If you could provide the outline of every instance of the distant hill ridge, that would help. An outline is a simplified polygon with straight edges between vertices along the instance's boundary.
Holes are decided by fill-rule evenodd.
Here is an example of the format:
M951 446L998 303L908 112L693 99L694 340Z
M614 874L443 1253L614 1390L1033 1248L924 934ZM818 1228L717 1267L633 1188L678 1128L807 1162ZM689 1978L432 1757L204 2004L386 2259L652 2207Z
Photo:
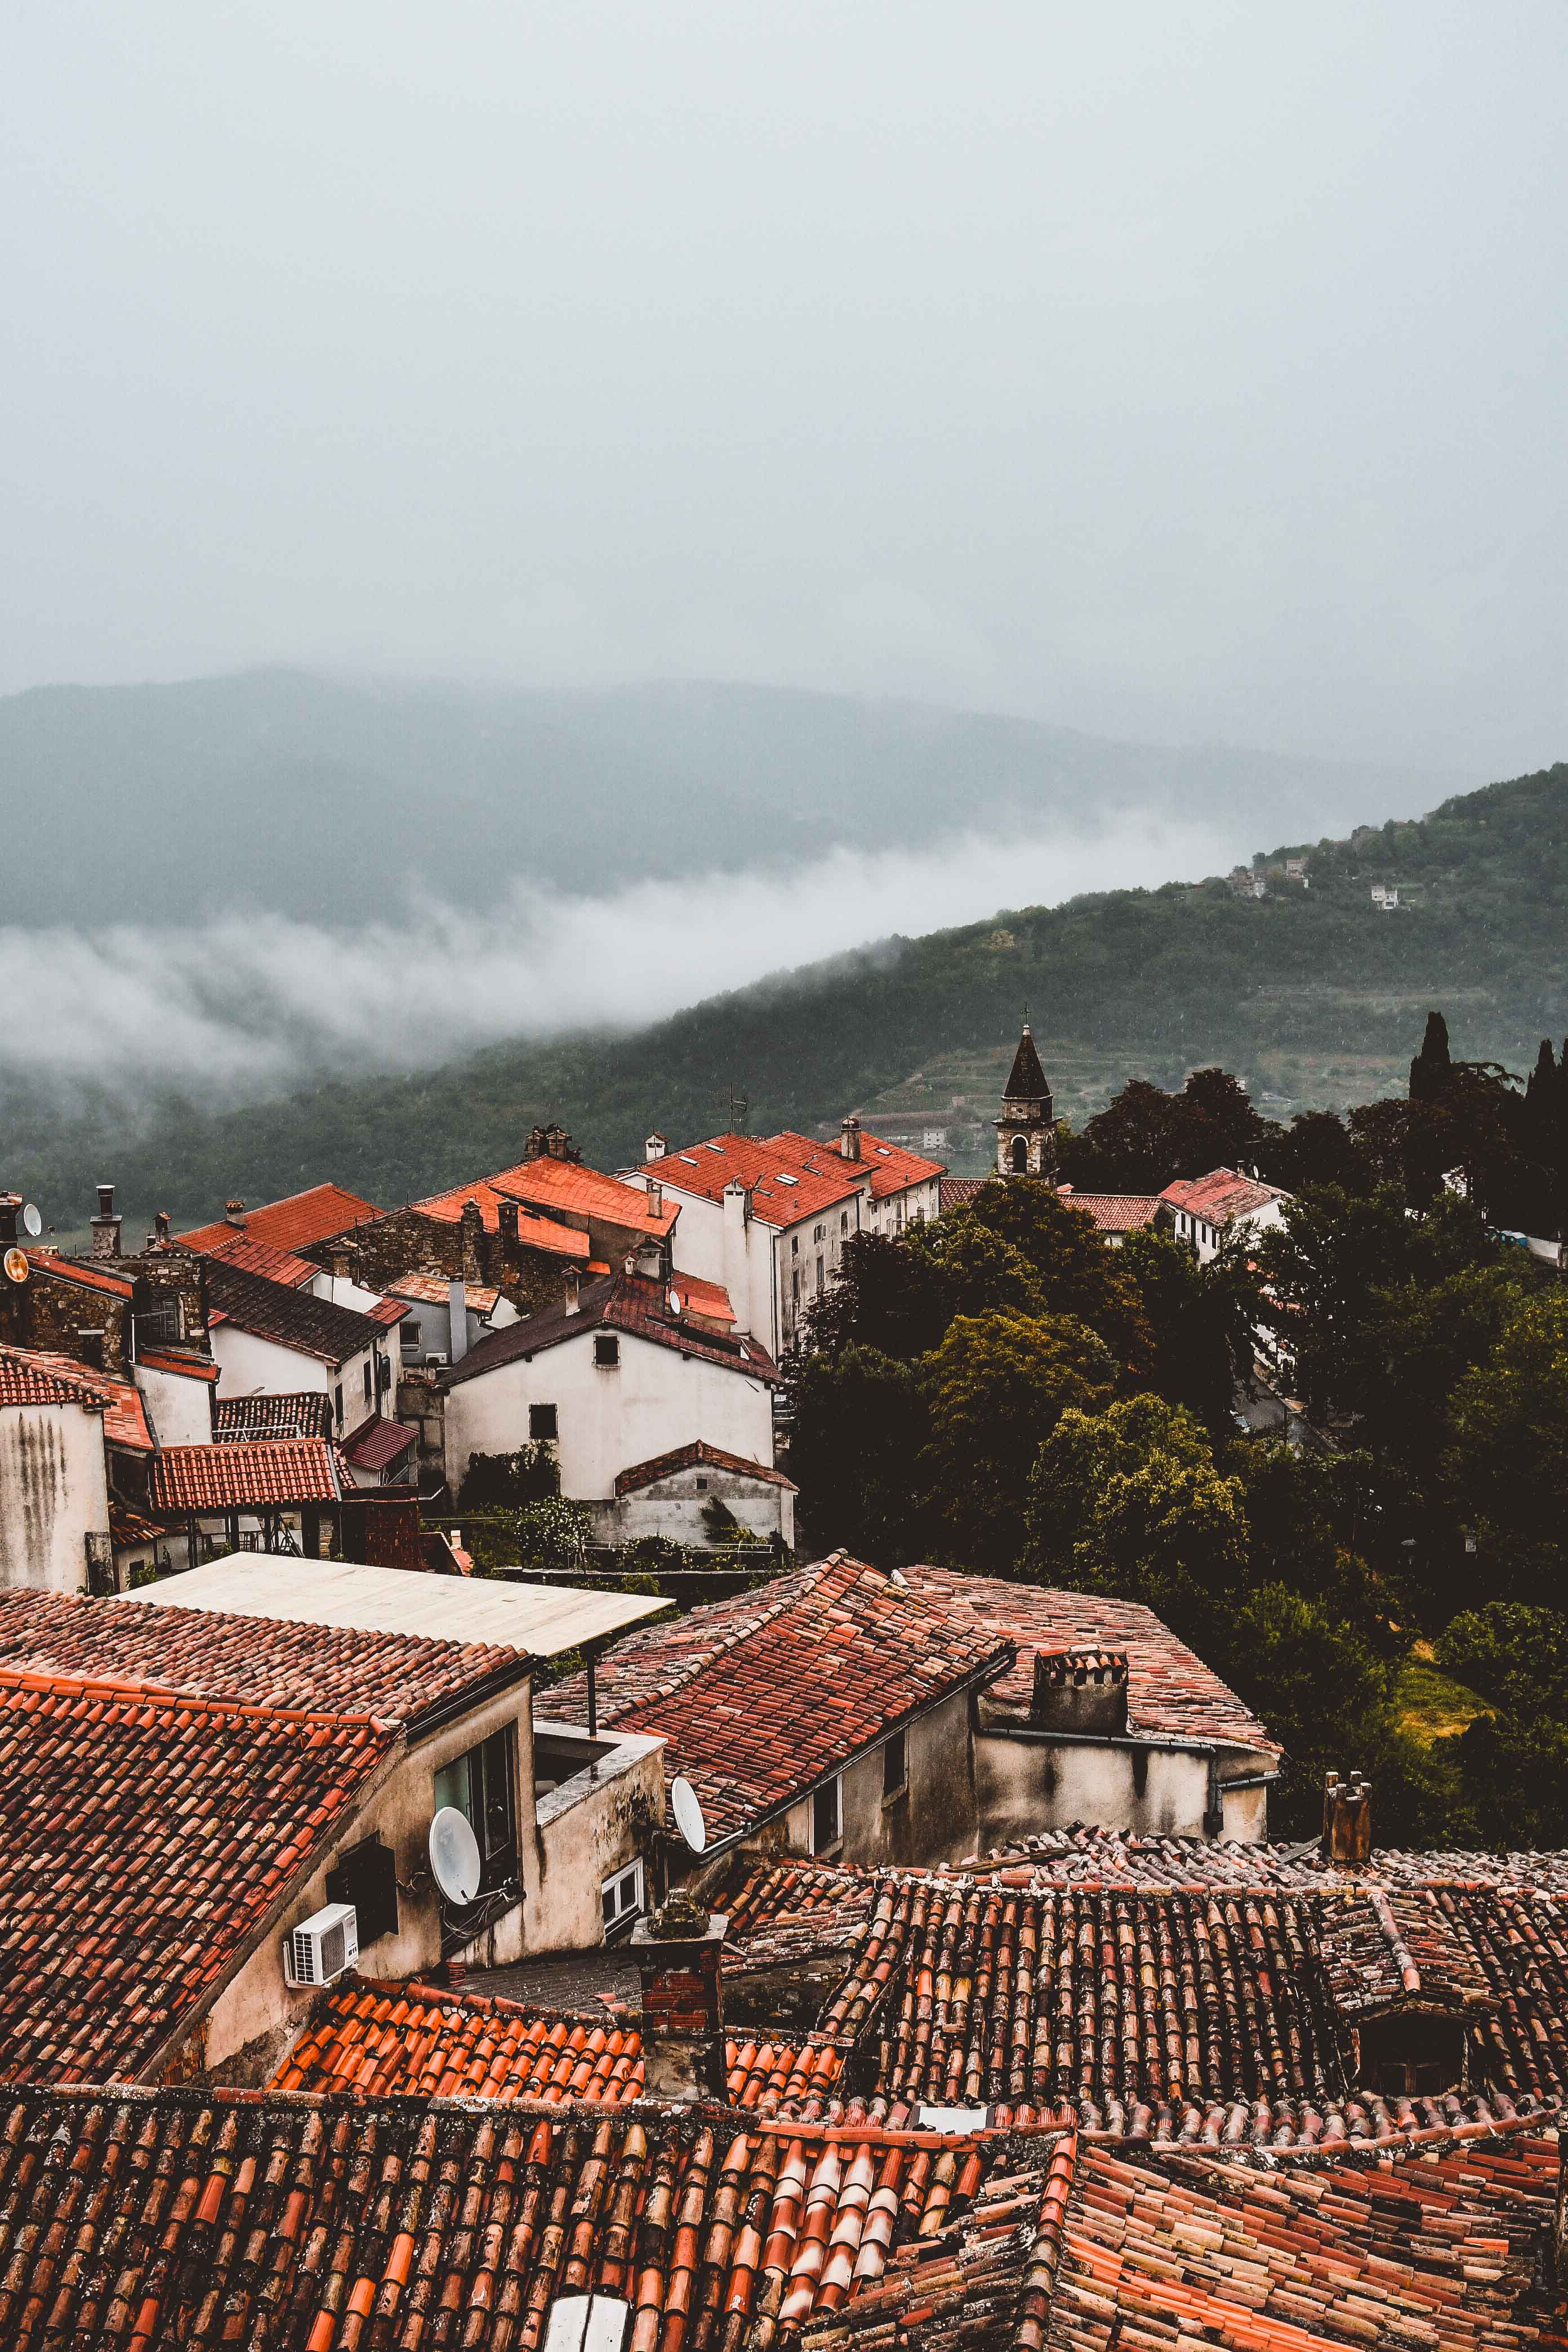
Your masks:
M329 1176L379 1202L395 1203L514 1160L531 1124L560 1118L591 1160L607 1167L635 1157L654 1124L677 1140L727 1124L731 1084L748 1096L753 1131L825 1122L943 1058L990 1060L1015 1038L1026 996L1039 1036L1102 1066L1109 1082L1141 1070L1175 1083L1186 1068L1216 1060L1299 1101L1359 1098L1393 1084L1419 1038L1426 1006L1447 1009L1456 1052L1527 1066L1541 1035L1568 1033L1568 764L1449 799L1426 818L1274 854L1307 854L1310 887L1244 900L1220 880L1084 897L1059 908L1023 909L915 940L893 940L709 1002L635 1034L575 1036L542 1046L500 1046L426 1075L328 1084L253 1109L206 1117L174 1100L150 1106L139 1130L108 1109L68 1123L20 1099L8 1106L6 1183L24 1185L64 1227L92 1179L113 1174L138 1212L166 1206L180 1219L213 1213L229 1193L265 1200ZM1384 914L1372 902L1372 885L1421 884L1419 907ZM1316 1069L1315 1088L1282 1083Z

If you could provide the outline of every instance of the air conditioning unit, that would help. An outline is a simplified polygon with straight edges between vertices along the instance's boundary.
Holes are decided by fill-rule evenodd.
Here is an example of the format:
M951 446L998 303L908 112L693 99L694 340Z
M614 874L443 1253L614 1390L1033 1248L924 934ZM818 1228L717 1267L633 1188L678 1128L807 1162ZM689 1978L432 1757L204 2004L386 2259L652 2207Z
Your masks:
M291 1930L284 1940L285 1981L292 1988L328 1986L357 1963L359 1949L356 1909L351 1903L331 1902Z
M440 1351L426 1349L421 1361L426 1366L445 1367L449 1361L447 1353Z

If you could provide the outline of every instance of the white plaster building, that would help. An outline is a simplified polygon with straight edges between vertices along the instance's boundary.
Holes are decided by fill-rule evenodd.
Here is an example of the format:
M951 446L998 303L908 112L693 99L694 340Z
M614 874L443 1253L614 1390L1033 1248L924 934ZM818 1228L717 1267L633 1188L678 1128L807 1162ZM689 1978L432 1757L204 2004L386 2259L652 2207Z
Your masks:
M95 1540L106 1558L110 1537L109 1484L104 1429L105 1400L88 1381L75 1381L42 1365L22 1349L0 1349L0 1586L27 1586L74 1593L87 1590L90 1542Z
M1219 1168L1196 1180L1178 1180L1166 1187L1160 1196L1162 1217L1178 1239L1185 1241L1204 1265L1211 1261L1227 1238L1256 1235L1282 1225L1285 1207L1293 1197L1286 1191L1230 1169Z
M756 1339L692 1316L675 1276L669 1286L637 1274L606 1276L584 1286L568 1272L563 1306L522 1319L482 1340L443 1376L445 1469L449 1488L458 1493L473 1454L510 1454L531 1441L554 1447L564 1496L591 1502L614 1500L619 1473L700 1441L770 1470L773 1462L772 1393L779 1376L770 1355Z
M226 1401L259 1394L290 1395L305 1391L321 1391L332 1401L334 1436L347 1437L395 1399L402 1368L398 1328L409 1308L400 1300L386 1300L367 1312L325 1300L212 1259L208 1261L209 1339Z
M908 1223L938 1215L942 1165L863 1133L857 1117L845 1118L837 1147L787 1130L764 1139L728 1133L673 1152L658 1134L647 1139L644 1169L623 1173L621 1181L678 1200L681 1213L671 1241L675 1270L723 1286L733 1305L737 1330L755 1334L775 1358L797 1338L804 1311L836 1276L845 1244L855 1232L900 1233Z

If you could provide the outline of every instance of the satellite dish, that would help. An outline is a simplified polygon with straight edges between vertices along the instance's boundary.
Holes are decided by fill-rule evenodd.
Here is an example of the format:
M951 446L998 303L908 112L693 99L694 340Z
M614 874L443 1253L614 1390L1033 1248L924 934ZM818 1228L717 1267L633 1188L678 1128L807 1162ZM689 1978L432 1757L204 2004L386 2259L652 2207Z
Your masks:
M3 1262L5 1277L13 1283L23 1284L29 1278L29 1264L25 1251L17 1247L11 1247L5 1251Z
M683 1302L680 1294L678 1289L672 1286L668 1293L668 1305L670 1315L677 1319L681 1316Z
M707 1840L706 1827L702 1811L696 1790L687 1778L679 1776L672 1781L670 1794L671 1805L678 1829L684 1843L692 1853L700 1854L705 1851Z
M21 1223L26 1233L31 1237L37 1238L43 1231L42 1214L35 1204L26 1202L21 1212Z
M433 1875L442 1895L449 1903L469 1905L479 1893L481 1872L480 1854L474 1831L467 1817L456 1808L444 1807L437 1811L430 1826L428 1850Z

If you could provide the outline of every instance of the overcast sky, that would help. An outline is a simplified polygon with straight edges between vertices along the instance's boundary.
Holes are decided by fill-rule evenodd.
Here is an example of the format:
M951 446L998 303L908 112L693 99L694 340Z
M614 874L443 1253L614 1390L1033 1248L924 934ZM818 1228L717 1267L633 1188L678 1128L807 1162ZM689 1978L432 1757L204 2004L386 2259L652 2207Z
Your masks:
M0 26L0 686L179 676L272 658L558 684L664 675L748 677L1007 708L1110 733L1403 758L1496 775L1568 755L1568 436L1564 436L1568 21L1563 0L1358 0L1310 7L1042 0L10 0Z

